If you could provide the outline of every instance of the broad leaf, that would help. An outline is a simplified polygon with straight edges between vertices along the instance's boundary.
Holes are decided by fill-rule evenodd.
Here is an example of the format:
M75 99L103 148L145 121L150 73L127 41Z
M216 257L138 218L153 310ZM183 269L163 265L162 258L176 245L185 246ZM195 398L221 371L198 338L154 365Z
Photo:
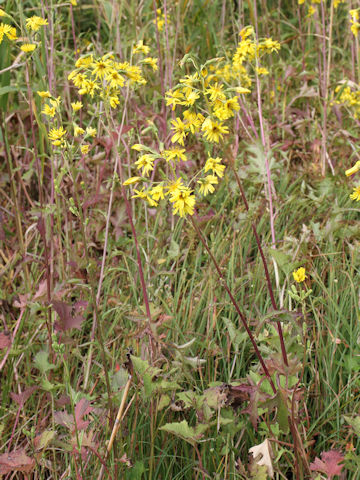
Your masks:
M194 428L189 426L187 421L183 419L183 421L179 423L176 422L172 423L168 423L159 429L171 433L193 445L197 443L203 436L203 434L209 427L209 425L199 424Z

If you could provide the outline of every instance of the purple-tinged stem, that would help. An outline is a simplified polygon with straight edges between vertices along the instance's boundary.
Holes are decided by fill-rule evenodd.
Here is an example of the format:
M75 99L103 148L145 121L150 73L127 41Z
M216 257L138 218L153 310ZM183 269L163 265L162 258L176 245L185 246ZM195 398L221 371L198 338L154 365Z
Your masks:
M273 309L276 311L278 309L272 287L270 277L266 260L257 231L255 224L252 221L251 225L253 232L262 261L265 273L266 280L269 293ZM283 333L280 321L276 321L278 331L282 354L283 359L286 366L288 366L288 362L286 349L284 340ZM231 166L238 184L239 188L245 207L246 211L249 211L249 208L245 193L240 179L238 175L234 166L234 162L231 160Z
M227 292L229 296L231 301L235 308L246 331L252 344L256 354L259 360L265 374L269 382L274 393L276 393L276 388L262 356L258 348L257 344L253 335L239 306L235 299L217 262L200 230L192 216L191 218L191 222L200 240L204 246L210 257L214 265L222 284Z

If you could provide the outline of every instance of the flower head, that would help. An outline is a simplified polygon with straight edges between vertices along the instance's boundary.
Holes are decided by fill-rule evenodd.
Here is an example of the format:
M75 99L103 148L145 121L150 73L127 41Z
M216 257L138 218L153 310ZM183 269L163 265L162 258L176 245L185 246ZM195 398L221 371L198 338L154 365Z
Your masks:
M24 52L28 53L34 51L36 49L37 45L35 44L26 43L26 44L21 45L20 49Z
M223 177L224 173L223 173L226 167L224 167L226 166L221 164L222 159L219 157L214 158L210 157L206 161L204 169L205 173L211 170L213 173L219 177Z
M175 132L171 139L172 144L173 143L177 142L181 145L184 145L184 140L186 136L186 132L187 128L186 124L178 117L174 120L171 120L172 125L171 129Z
M357 201L360 201L360 186L356 186L358 187L354 187L353 190L354 190L352 194L350 194L350 199Z
M296 282L300 283L304 281L307 277L305 274L305 269L304 267L300 267L300 268L293 272L293 277Z
M195 197L192 192L189 188L184 186L180 189L175 190L171 196L169 201L173 203L173 214L178 214L181 218L188 214L193 216L194 211L195 201Z
M150 49L151 48L145 45L144 46L143 40L140 40L133 48L133 54L139 53L143 53L146 55L149 53Z
M142 168L142 173L144 176L148 176L151 171L153 170L154 166L154 160L153 156L148 154L144 154L139 157L139 159L134 163L138 166L137 167L138 170Z
M48 21L47 20L35 15L26 20L26 27L32 31L38 31L42 25L43 26L48 25Z
M71 105L74 112L78 111L79 110L83 107L83 105L81 101L76 101L78 102L72 102Z
M219 141L223 139L223 135L229 133L229 129L220 122L213 121L210 117L207 117L203 123L201 128L204 133L205 138L209 141L212 142L218 143Z
M49 140L51 141L54 146L58 146L62 145L64 138L67 132L62 126L58 128L59 129L53 128L49 131L48 136Z
M48 91L37 91L37 94L42 98L50 98L51 96L50 92Z
M200 184L200 188L199 189L200 193L204 195L205 196L209 193L213 193L215 189L216 188L212 185L218 184L218 178L214 175L209 175L204 178L197 181L198 184Z

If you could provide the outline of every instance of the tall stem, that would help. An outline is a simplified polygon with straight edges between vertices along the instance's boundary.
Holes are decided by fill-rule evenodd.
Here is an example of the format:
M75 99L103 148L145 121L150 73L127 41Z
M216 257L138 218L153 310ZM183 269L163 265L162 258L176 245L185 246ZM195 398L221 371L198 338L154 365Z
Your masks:
M270 277L266 260L257 231L255 224L252 222L251 226L263 264L268 289L273 309L278 310L273 291ZM282 354L283 359L286 366L288 366L288 362L286 349L283 334L281 323L280 321L276 321L280 342ZM238 184L239 188L244 204L246 211L249 211L249 208L245 193L241 183L241 181L234 167L233 161L231 161L231 166Z
M238 305L236 301L216 260L214 256L209 248L205 239L202 234L193 217L190 217L193 226L200 240L204 246L210 257L214 265L222 284L229 295L230 299L234 306L247 333L262 367L265 374L269 382L274 393L276 393L276 389L270 374L268 370L261 354L259 350L254 337L247 323L245 318Z

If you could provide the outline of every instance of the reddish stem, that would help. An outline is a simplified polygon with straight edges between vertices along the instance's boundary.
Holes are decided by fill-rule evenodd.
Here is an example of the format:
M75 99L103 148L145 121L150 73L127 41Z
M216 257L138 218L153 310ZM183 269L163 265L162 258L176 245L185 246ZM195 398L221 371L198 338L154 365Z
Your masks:
M245 318L238 305L226 281L216 260L208 246L207 243L194 220L191 216L191 221L193 226L201 241L209 255L214 265L221 280L222 284L227 292L238 314L245 329L254 348L256 354L264 371L264 372L268 379L272 389L274 393L276 393L276 389L270 374L266 366L262 356L259 350L254 337L247 323Z

